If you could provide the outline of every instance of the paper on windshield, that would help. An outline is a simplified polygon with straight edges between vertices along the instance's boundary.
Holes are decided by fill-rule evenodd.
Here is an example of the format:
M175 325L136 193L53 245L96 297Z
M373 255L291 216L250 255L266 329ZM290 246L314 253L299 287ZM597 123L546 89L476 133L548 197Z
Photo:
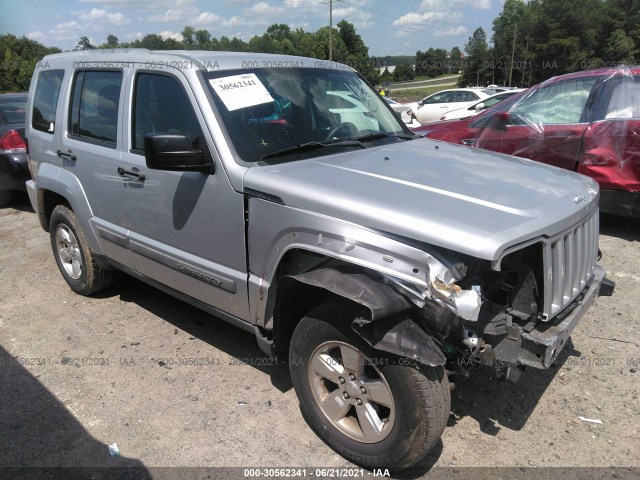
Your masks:
M274 101L272 97L268 91L254 73L219 78L210 80L211 85L229 111L232 111Z

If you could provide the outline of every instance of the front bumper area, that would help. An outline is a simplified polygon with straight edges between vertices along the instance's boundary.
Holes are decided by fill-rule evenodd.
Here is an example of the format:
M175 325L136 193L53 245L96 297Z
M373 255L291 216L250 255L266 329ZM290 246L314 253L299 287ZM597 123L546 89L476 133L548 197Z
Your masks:
M530 330L515 324L507 328L507 335L502 337L497 343L493 344L491 354L494 367L529 366L542 369L550 367L566 344L572 332L586 312L600 295L607 296L611 295L615 287L615 283L605 278L606 271L601 267L596 265L593 279L570 305L554 318L548 322L540 322ZM489 360L485 354L482 363L487 364Z

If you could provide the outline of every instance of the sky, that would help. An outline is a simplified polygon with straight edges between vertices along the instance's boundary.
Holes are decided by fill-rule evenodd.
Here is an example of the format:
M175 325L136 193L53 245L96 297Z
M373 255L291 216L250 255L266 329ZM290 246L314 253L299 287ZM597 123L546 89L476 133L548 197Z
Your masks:
M276 23L286 23L294 29L300 27L309 32L329 24L329 0L55 0L22 0L12 2L4 8L0 23L0 34L11 33L17 36L25 35L48 46L56 46L64 50L72 49L82 35L89 37L94 45L104 43L108 34L116 35L120 41L132 41L150 33L181 39L180 33L187 24L197 29L207 29L214 37L235 36L247 41L253 36L264 32L269 25ZM333 14L334 26L341 18L353 23L367 45L371 56L398 55L414 55L416 51L457 46L462 49L475 29L482 26L490 39L493 19L501 12L504 0L333 0Z

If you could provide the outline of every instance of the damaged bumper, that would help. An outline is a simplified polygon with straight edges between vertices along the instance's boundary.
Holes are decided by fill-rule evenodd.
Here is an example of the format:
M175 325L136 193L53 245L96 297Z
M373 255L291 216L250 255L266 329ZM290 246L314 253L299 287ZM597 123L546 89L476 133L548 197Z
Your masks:
M605 270L598 265L595 270L593 280L569 306L562 312L549 322L541 322L528 332L525 327L514 325L508 328L508 334L497 343L493 345L492 354L494 366L499 366L504 364L509 365L529 366L537 368L548 368L556 359L566 344L572 332L585 313L600 295L605 296L611 295L615 287L615 283L605 278ZM485 357L483 364L489 359Z

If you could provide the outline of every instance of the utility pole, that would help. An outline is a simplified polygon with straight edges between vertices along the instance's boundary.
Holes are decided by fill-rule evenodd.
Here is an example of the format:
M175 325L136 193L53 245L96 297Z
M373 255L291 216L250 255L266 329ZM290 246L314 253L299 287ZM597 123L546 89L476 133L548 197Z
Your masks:
M332 61L332 6L333 0L329 0L330 12L330 21L329 42L329 60Z
M517 30L517 23L514 28L514 34L512 47L512 51L510 69L509 78L509 82L508 86L511 86L512 78L513 67L514 61L515 49Z

